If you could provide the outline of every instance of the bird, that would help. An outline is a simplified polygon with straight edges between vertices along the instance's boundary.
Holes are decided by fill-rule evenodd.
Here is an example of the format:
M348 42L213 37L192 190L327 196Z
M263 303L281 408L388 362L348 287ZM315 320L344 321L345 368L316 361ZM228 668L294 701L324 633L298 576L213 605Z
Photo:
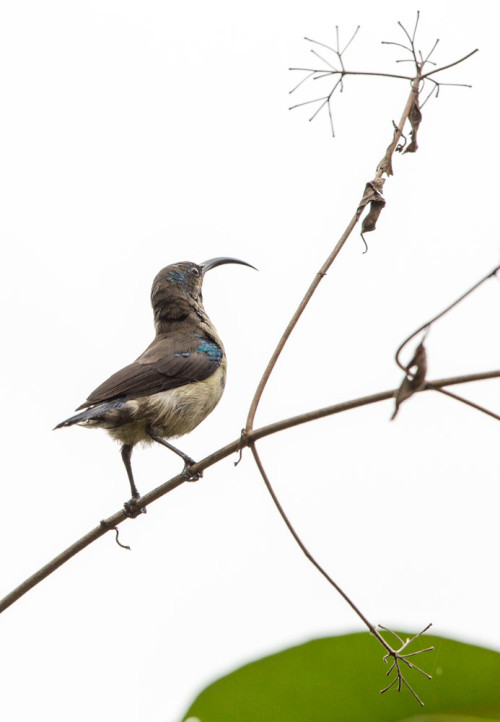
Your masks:
M224 391L227 362L223 344L203 306L202 289L205 272L224 264L239 264L256 268L247 262L232 257L216 257L199 264L188 262L178 262L163 268L154 279L151 292L151 302L154 314L155 338L143 353L132 363L118 371L96 388L76 410L78 413L59 423L55 429L77 425L90 428L102 428L121 444L121 455L130 485L131 499L123 505L128 516L135 517L147 510L138 508L136 501L140 496L134 478L131 462L132 451L137 444L157 442L180 456L184 462L183 474L187 480L196 480L201 475L194 475L189 471L195 460L166 440L181 436L192 431L215 409Z

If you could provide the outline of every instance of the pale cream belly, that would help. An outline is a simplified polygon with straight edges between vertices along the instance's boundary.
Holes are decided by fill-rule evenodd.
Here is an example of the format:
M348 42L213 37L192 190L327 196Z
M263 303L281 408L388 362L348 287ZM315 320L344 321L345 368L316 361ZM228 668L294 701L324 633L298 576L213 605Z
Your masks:
M181 436L191 431L203 421L213 410L221 398L225 384L225 365L224 363L207 379L149 396L126 402L126 409L132 418L130 422L114 428L107 428L108 433L114 438L124 444L129 444L133 445L141 442L150 443L151 439L147 432L148 427L154 430L156 434L165 438L173 438Z

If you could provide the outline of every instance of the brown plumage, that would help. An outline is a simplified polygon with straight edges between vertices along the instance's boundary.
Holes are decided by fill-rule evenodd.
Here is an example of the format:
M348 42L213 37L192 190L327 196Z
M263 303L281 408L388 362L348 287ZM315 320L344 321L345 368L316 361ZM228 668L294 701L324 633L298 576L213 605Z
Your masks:
M122 443L122 456L131 486L132 498L125 506L132 517L141 512L133 506L139 494L133 478L130 459L134 444L155 441L168 447L184 459L184 472L189 479L189 467L194 463L191 458L165 440L190 432L215 408L224 390L226 370L226 359L222 343L204 309L201 291L204 273L214 267L227 263L250 264L236 259L223 257L209 260L199 265L187 262L177 263L162 269L153 282L151 297L154 314L156 336L152 343L135 361L114 374L94 390L77 410L86 409L59 424L55 428L77 425L103 428Z

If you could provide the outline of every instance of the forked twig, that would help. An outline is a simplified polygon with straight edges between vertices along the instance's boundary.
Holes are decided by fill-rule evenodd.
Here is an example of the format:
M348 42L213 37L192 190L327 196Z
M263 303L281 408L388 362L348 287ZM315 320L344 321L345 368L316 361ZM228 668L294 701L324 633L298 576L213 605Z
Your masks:
M256 411L266 385L280 355L287 341L317 288L333 263L359 221L362 209L360 203L344 232L330 254L316 274L313 280L287 326L273 353L261 378L251 403L247 419L246 427L247 431L253 428ZM387 149L382 160L378 163L375 177L371 182L375 188L382 188L384 180L383 176L391 171L391 159L394 152L402 135L404 126L409 115L418 91L413 83L411 90L403 111L399 125L395 127L392 140Z
M308 74L291 92L310 79L318 80L333 75L337 76L333 88L327 95L295 106L317 102L321 104L310 119L316 117L320 110L327 105L332 132L334 136L331 100L338 87L342 91L344 77L348 75L370 75L411 80L411 90L400 123L394 130L393 138L381 162L377 167L375 178L369 182L371 188L363 194L364 203L360 203L338 242L315 277L282 336L272 356L256 391L249 410L246 427L239 438L192 466L191 471L196 474L246 446L250 447L256 463L277 508L293 537L307 558L347 602L386 651L385 660L393 659L389 674L396 670L396 676L383 692L397 684L399 690L405 685L421 705L420 699L406 680L401 670L403 664L430 679L429 675L411 661L417 655L431 651L432 647L411 652L406 651L411 643L420 637L430 626L405 641L395 634L401 646L394 650L383 636L316 560L301 540L284 511L273 489L256 448L255 442L265 436L308 421L391 398L394 390L314 411L255 430L253 426L256 411L264 389L282 350L317 287L336 258L360 218L361 212L368 203L380 202L384 178L392 173L391 158L401 138L405 123L418 106L418 96L423 80L429 79L437 93L440 85L432 76L470 57L472 53L457 61L423 74L422 70L436 47L437 41L425 58L415 50L415 39L419 18L418 14L412 35L399 23L408 39L409 45L400 45L412 54L416 69L414 77L384 73L347 71L344 64L344 55L356 36L359 26L345 46L341 48L338 26L336 30L336 49L311 40L334 53L340 65L340 71L313 48L312 53L327 67L316 69L304 69ZM118 542L118 525L128 518L123 509L105 520L0 601L0 611L4 610L69 559L109 530L115 530ZM136 501L139 506L145 507L184 483L186 479L184 474L179 474ZM438 381L426 384L421 390L434 389L444 385L500 376L500 370L485 374Z
M281 517L298 545L306 557L336 591L340 594L366 626L370 632L386 650L386 654L383 659L386 663L389 658L393 658L393 663L387 674L389 676L393 669L397 671L395 679L381 692L385 692L397 682L399 692L403 683L423 707L423 703L414 690L407 681L401 671L400 662L418 671L427 678L431 679L430 675L411 662L408 658L435 649L431 647L406 654L401 654L410 644L430 628L431 624L414 636L403 641L398 635L394 634L402 644L398 649L394 649L384 638L376 628L347 594L334 580L308 549L295 529L280 503L257 451L255 444L251 441L249 445L259 471ZM380 625L380 629L386 629Z
M500 421L500 415L495 413L489 409L467 399L457 394L448 391L441 388L437 388L432 390L434 390L456 400L489 416L495 419ZM432 389L432 384L427 387Z
M210 454L204 459L192 466L193 473L201 472L242 449L263 438L300 425L348 411L392 399L396 390L392 389L307 412L255 429L250 432L244 431L238 438ZM122 508L108 519L102 521L93 529L46 564L0 600L0 612L4 611L51 574L77 554L109 531L114 530L117 526L130 519ZM492 371L438 379L429 383L422 391L439 387L450 386L490 379L500 378L500 369ZM141 508L148 506L186 482L186 477L182 473L161 484L136 501Z
M401 344L396 353L395 357L396 363L406 373L396 395L395 408L391 420L396 417L401 403L425 386L430 387L426 382L427 364L427 355L424 343L432 325L460 303L489 279L494 278L500 269L500 264L477 282L457 299L415 331ZM424 334L411 360L407 365L403 365L400 359L400 355L404 347L416 336L422 332ZM500 416L486 408L465 398L447 391L436 389L436 390L500 421Z
M310 286L286 328L265 370L252 400L248 415L246 428L251 429L254 421L257 408L264 389L280 355L287 341L320 282L327 272L347 240L359 219L359 207L332 252L314 278ZM412 88L399 124L394 129L393 141L389 144L383 159L377 166L377 171L374 181L383 184L383 175L390 175L392 171L392 157L403 134L404 126L412 110L420 88L420 81L424 78L464 61L478 51L474 50L459 60L442 67L435 69L424 75L419 75L420 70L415 77L370 72L360 73L345 70L337 71L326 71L322 69L301 68L309 73L309 78L320 72L324 76L339 72L343 75L354 74L402 78L412 81ZM319 110L328 104L331 125L333 130L333 119L329 102L331 95L291 106L294 108L314 102L322 102ZM326 44L306 38L310 42L314 42L338 55L339 51ZM357 33L359 26L348 43L340 53L341 56L349 46ZM426 57L426 62L436 47L437 41ZM418 24L418 15L413 34L414 38ZM409 33L405 29L405 34L410 37ZM411 52L412 48L405 48Z
M413 75L403 75L392 73L353 71L346 69L344 62L344 55L358 33L360 26L358 26L345 47L341 49L340 46L338 25L336 29L336 48L328 44L306 37L306 41L320 46L334 54L341 69L338 69L325 57L312 48L311 52L324 64L324 67L310 68L292 67L291 71L304 71L308 74L289 92L294 92L309 79L318 80L333 76L339 76L336 82L329 92L318 98L297 103L288 109L292 110L313 103L322 103L308 121L313 120L326 105L328 108L329 120L333 138L335 136L333 123L332 104L332 99L337 87L342 92L344 78L349 75L361 75L402 79L412 82L417 78L419 84L418 91L421 92L421 83L428 78L434 86L423 102L419 106L420 110L432 96L439 97L440 86L472 87L465 83L442 83L431 77L464 61L476 53L476 49L459 59L440 67L435 67L431 70L424 73L424 68L428 65L437 65L430 59L439 43L438 38L425 56L421 51L416 49L415 40L421 14L417 12L416 21L411 35L400 21L397 22L406 37L408 44L395 41L382 41L383 45L399 47L410 54L410 58L397 59L395 63L411 62L414 66L415 71Z
M432 625L428 624L424 629L410 638L407 637L405 641L395 632L379 625L379 628L392 634L400 642L401 646L391 654L389 653L384 656L384 661L387 663L390 657L394 661L386 674L388 676L396 669L396 675L392 681L386 687L380 691L383 694L397 684L398 691L401 691L403 683L422 707L423 702L405 678L401 670L401 663L406 664L410 669L414 669L429 680L433 679L430 675L408 659L412 657L435 650L433 646L423 649L403 654L403 652L411 644L425 633Z
M399 125L395 127L392 141L389 145L382 160L378 165L375 178L366 185L362 200L342 236L314 279L286 328L265 370L252 400L247 418L246 431L247 440L251 438L256 411L266 385L284 347L316 289L332 264L355 226L365 206L370 204L371 209L363 224L363 231L373 230L379 213L385 203L381 195L384 181L383 176L392 175L392 157L401 138L406 120L410 119L412 127L412 141L406 152L417 150L416 134L421 118L418 97L422 81L422 71L436 47L437 41L425 58L420 53L420 61L415 50L415 39L419 18L418 12L412 36L401 26L409 41L410 47L404 46L412 55L415 65L415 77L405 79L411 80L411 90ZM405 685L422 706L422 701L403 676L401 669L401 663L415 669L430 679L429 675L411 662L408 658L432 649L403 654L407 646L427 630L430 625L418 635L401 643L401 648L393 650L374 626L319 563L309 551L295 530L278 499L262 463L254 442L250 440L250 447L260 473L277 509L290 532L306 557L346 601L387 651L386 660L390 657L394 660L388 674L396 668L396 677L383 692L397 684L399 690ZM337 87L341 87L344 76L348 74L344 66L337 28L337 46L336 50L322 43L320 44L335 53L341 66L340 72L320 55L315 53L329 68L306 69L309 78L317 79L335 75L339 76L329 94L312 102L320 102L319 107L310 119L314 118L323 107L328 106L331 126L333 135L333 122L331 110L331 99ZM414 391L424 390L425 371L421 381L415 385ZM426 77L445 68L437 68L426 74ZM373 215L372 221L365 230L365 223Z
M405 372L406 368L400 360L400 354L408 343L419 334L424 331L426 332L436 321L440 319L471 294L489 279L495 277L500 270L500 263L478 281L472 285L469 289L462 294L454 301L444 309L427 321L408 336L401 344L398 348L395 355L395 360L398 366Z

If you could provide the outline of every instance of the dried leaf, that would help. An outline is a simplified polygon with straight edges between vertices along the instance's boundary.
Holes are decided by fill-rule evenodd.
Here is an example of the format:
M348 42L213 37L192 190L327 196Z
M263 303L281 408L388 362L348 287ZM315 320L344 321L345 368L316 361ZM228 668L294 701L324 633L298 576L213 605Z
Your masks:
M398 127L394 121L392 121L394 132L393 139L387 148L384 156L380 162L377 167L377 171L380 171L384 173L388 176L393 176L392 161L392 156L394 148L394 143L397 135L399 131ZM401 152L401 147L399 144L395 149L397 152ZM406 138L405 141L406 144Z
M386 151L386 153L376 169L383 172L388 176L393 176L392 159L392 141ZM398 150L398 148L395 149Z
M419 100L417 95L411 107L409 115L409 119L412 129L410 133L411 139L411 144L402 152L407 153L411 152L412 153L416 152L418 148L417 139L417 134L419 126L422 120L422 114L419 105Z
M417 348L413 357L406 367L406 374L396 394L395 401L395 409L391 419L392 420L396 417L401 403L413 395L417 391L423 388L426 382L427 364L426 352L423 341L422 341Z
M375 230L377 221L385 205L386 201L382 198L383 199L372 200L370 204L370 209L368 213L363 220L362 227L362 233L370 232Z
M358 218L369 203L370 210L363 220L361 234L375 230L378 218L386 202L382 195L383 179L370 181L366 184L363 196L357 210L357 214Z

